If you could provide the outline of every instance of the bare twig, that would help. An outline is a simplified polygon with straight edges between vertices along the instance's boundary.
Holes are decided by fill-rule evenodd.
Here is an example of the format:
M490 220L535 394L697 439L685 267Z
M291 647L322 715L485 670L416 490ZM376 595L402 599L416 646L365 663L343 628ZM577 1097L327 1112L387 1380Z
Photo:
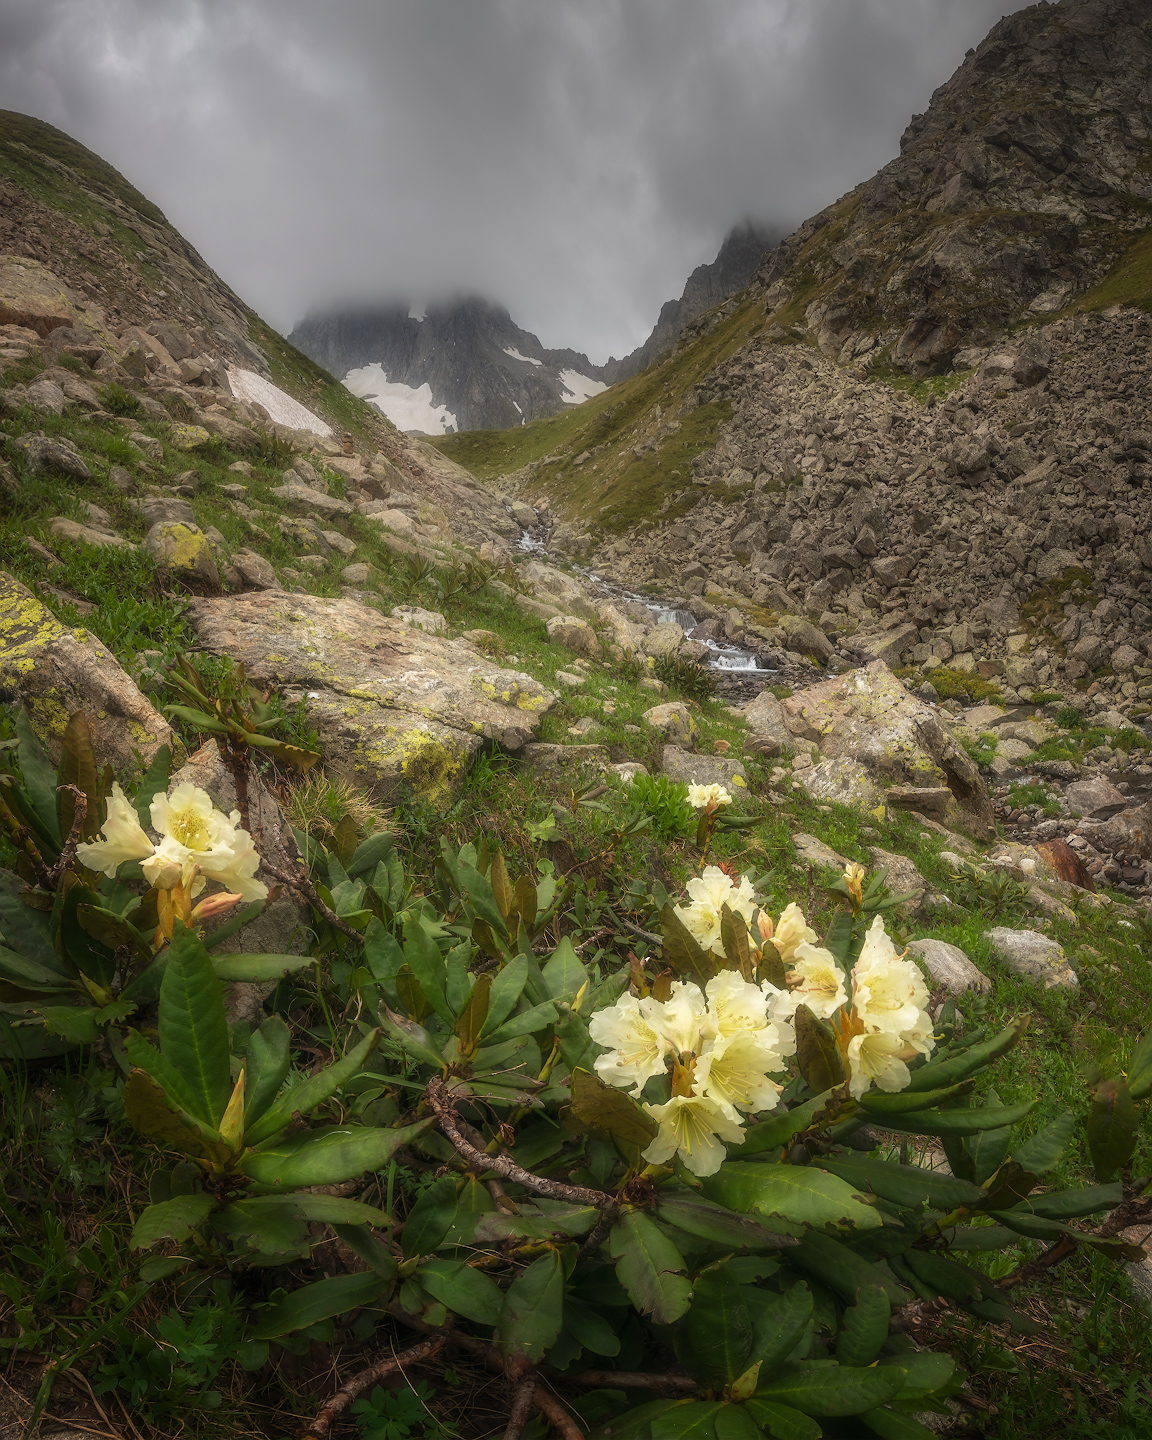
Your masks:
M77 845L81 838L83 824L87 814L88 800L84 792L74 785L68 784L57 788L71 792L76 803L71 827L60 854L55 863L48 871L48 889L54 889L60 877L73 861Z
M579 1373L573 1379L573 1383L592 1388L642 1389L670 1393L690 1394L699 1392L701 1388L691 1377L682 1375L590 1370Z
M261 868L279 881L302 894L323 917L331 925L360 944L364 944L365 937L340 917L323 902L307 874L303 869L291 870L274 865L264 856L261 861Z
M889 1326L890 1333L901 1333L915 1330L930 1324L943 1313L951 1308L951 1302L943 1297L930 1301L917 1300L904 1305L892 1313Z
M649 932L621 917L617 917L621 927L652 945L663 946L663 941L662 937Z
M504 1440L519 1440L526 1424L535 1407L536 1378L533 1372L520 1382L515 1395L504 1434Z
M585 1440L584 1433L573 1416L553 1394L541 1385L537 1385L533 1393L533 1401L544 1416L564 1440Z
M445 1135L470 1166L479 1171L491 1170L509 1180L545 1197L594 1207L614 1220L620 1209L615 1196L602 1191L571 1185L537 1176L518 1165L509 1157L500 1153L491 1154L479 1149L466 1138L451 1096L440 1077L434 1077L429 1081L425 1094Z
M363 1391L398 1370L425 1362L439 1353L454 1336L443 1332L409 1347L398 1355L394 1354L359 1372L345 1383L318 1411L302 1440L323 1440L329 1433L334 1423Z

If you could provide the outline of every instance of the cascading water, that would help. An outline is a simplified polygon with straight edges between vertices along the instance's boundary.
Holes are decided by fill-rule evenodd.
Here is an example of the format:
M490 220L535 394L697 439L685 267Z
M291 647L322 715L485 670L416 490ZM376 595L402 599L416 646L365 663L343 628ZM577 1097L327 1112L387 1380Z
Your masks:
M688 636L700 624L697 616L686 607L653 600L606 581L591 572L583 572L604 592L644 605L653 615L657 623L672 622L678 624ZM706 638L701 641L711 653L708 663L711 668L729 673L756 675L773 675L779 673L774 669L760 666L757 655L734 645Z

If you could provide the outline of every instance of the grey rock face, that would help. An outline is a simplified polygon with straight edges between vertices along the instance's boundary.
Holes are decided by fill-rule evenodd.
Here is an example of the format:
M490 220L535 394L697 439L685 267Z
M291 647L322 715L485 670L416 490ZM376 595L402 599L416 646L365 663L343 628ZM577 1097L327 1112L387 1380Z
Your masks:
M950 995L958 995L967 991L978 993L990 993L993 987L991 982L959 947L936 939L919 939L909 943L908 950L929 974L934 985L941 987Z
M747 786L747 775L741 761L723 757L695 754L672 745L665 745L663 752L663 769L672 781L705 784L719 783L735 797Z
M1046 988L1077 988L1077 977L1069 965L1062 947L1055 941L1035 930L1015 930L1004 927L996 927L986 933L997 958L1015 975L1041 984Z
M1123 793L1101 776L1078 781L1070 785L1065 793L1069 811L1092 819L1105 820L1125 809L1127 801Z

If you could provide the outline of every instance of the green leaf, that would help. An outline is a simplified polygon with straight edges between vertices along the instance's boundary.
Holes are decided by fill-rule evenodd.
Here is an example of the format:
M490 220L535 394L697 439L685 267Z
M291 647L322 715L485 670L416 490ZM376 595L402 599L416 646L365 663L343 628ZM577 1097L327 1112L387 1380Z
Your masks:
M518 1199L516 1216L494 1208L479 1216L475 1223L474 1237L477 1243L498 1243L513 1237L546 1240L554 1236L577 1236L587 1233L594 1225L599 1213L595 1207L541 1199L533 1202Z
M150 806L157 794L167 794L172 755L169 746L165 744L157 751L137 788L134 804L141 827L148 828L151 824Z
M81 973L101 987L109 986L115 973L116 963L114 951L91 936L81 923L77 913L79 907L93 907L97 898L95 892L81 882L69 885L59 912L59 936L69 960Z
M840 1104L834 1092L828 1091L789 1110L782 1107L775 1113L748 1130L741 1145L731 1147L734 1154L740 1159L773 1151L787 1145L793 1137L818 1123L825 1113Z
M474 913L489 924L498 936L507 934L504 916L494 894L493 885L468 862L459 857L457 861L457 875Z
M198 1124L204 1125L216 1133L216 1127L211 1121L203 1120L193 1109L197 1102L196 1094L180 1071L135 1030L130 1030L124 1038L125 1052L133 1067L151 1077L171 1107L183 1111Z
M1112 1209L1123 1202L1123 1189L1120 1181L1094 1186L1030 1196L1014 1209L1053 1219L1065 1220Z
M887 1115L884 1120L885 1128L905 1133L941 1136L968 1136L984 1131L994 1131L1009 1127L1018 1122L1034 1108L1036 1101L1026 1101L1015 1105L946 1110L930 1110L909 1114Z
M696 982L703 988L711 978L724 967L721 958L705 951L682 923L670 901L661 910L662 949L664 961L682 977Z
M392 1222L391 1217L375 1207L356 1201L336 1196L297 1192L291 1195L269 1195L249 1197L244 1203L258 1212L263 1207L270 1212L289 1208L294 1210L304 1219L310 1222L344 1226L360 1226L367 1225L386 1229Z
M907 1250L902 1258L915 1276L931 1289L953 1301L963 1304L980 1298L983 1291L981 1274L974 1268L949 1259L942 1255L925 1251Z
M619 1354L621 1346L619 1338L606 1319L593 1307L581 1301L570 1294L566 1294L564 1301L564 1331L584 1349L599 1356L613 1357Z
M496 1029L489 1032L485 1037L489 1044L495 1044L524 1035L535 1034L558 1020L558 1013L551 1002L544 1002L513 1015Z
M819 1440L823 1433L821 1427L809 1417L791 1407L761 1399L753 1398L746 1403L746 1408L752 1417L773 1440Z
M837 1239L814 1230L808 1230L803 1235L799 1245L788 1253L788 1266L801 1271L822 1283L843 1300L853 1304L859 1288L879 1283L884 1289L893 1305L900 1305L909 1298L903 1287L893 1281L886 1273Z
M692 1283L684 1276L685 1262L674 1245L643 1211L627 1207L608 1235L608 1251L616 1262L616 1274L636 1307L658 1324L670 1324L686 1312L692 1295Z
M69 977L58 965L52 968L0 946L0 978L27 990L46 991L65 991L72 988L73 983Z
M564 1271L560 1256L555 1250L534 1260L513 1282L504 1296L499 1317L497 1339L505 1357L522 1356L533 1364L539 1363L561 1331L564 1284Z
M576 1068L572 1075L570 1116L581 1130L609 1135L617 1145L626 1161L634 1169L640 1167L641 1153L651 1142L658 1130L658 1125L642 1106L623 1091L607 1084L591 1071Z
M818 1093L839 1085L846 1079L842 1057L830 1024L814 1015L806 1005L798 1005L794 1016L797 1065L806 1083Z
M679 1324L676 1343L677 1356L692 1376L707 1390L718 1391L744 1373L749 1363L753 1334L752 1320L736 1277L721 1263L705 1271L696 1280L689 1309Z
M622 1415L615 1415L608 1421L593 1430L589 1440L638 1440L650 1434L652 1420L667 1412L680 1407L686 1402L672 1398L654 1401L627 1411Z
M25 789L36 816L58 850L62 847L62 838L57 811L57 783L56 770L40 743L23 708L15 710L15 729L19 741L18 758Z
M904 1374L903 1384L895 1399L902 1404L924 1401L930 1397L941 1397L961 1387L963 1378L952 1358L945 1354L923 1350L882 1358L880 1365L898 1367Z
M440 1072L445 1068L444 1058L433 1045L426 1029L414 1021L390 1009L383 1003L378 1011L382 1033L395 1041L412 1057Z
M214 1214L212 1228L217 1235L231 1240L238 1251L245 1252L245 1262L264 1264L303 1258L310 1248L308 1225L299 1209L290 1203L277 1206L261 1205L257 1199L239 1197Z
M37 1012L42 1018L46 1031L50 1034L59 1036L72 1044L93 1044L97 1035L97 1018L101 1012L99 1008L82 1008L78 1006L50 1006L41 1008Z
M400 1148L426 1133L435 1125L435 1117L428 1118L398 1129L383 1129L368 1127L337 1127L306 1132L270 1144L242 1156L237 1169L262 1185L286 1189L342 1182L382 1168Z
M885 1440L936 1440L936 1432L923 1425L912 1416L886 1408L879 1408L863 1413L857 1417L868 1429Z
M788 1247L795 1243L792 1237L767 1228L746 1215L740 1214L689 1192L679 1192L665 1188L658 1192L657 1214L661 1220L688 1234L722 1245L731 1250L768 1250Z
M760 1289L750 1290L747 1302L751 1311L753 1323L753 1337L748 1359L750 1365L760 1363L762 1373L772 1370L790 1357L805 1333L813 1316L814 1305L813 1296L806 1283L800 1282L782 1293Z
M301 1287L278 1304L265 1311L250 1333L251 1339L272 1340L372 1303L387 1293L389 1283L370 1271L336 1276Z
M486 1037L490 1036L512 1012L524 989L528 976L528 960L526 956L518 955L502 967L495 977L490 994L488 1012L482 1034Z
M717 1402L689 1400L677 1402L676 1408L668 1410L652 1420L651 1427L652 1440L713 1440L715 1416L723 1407Z
M291 1062L290 1047L291 1033L287 1024L278 1016L269 1016L249 1038L245 1059L245 1116L246 1132L249 1137L257 1121L263 1116L275 1099L289 1071Z
M912 1071L909 1089L916 1092L952 1085L966 1078L1013 1048L1028 1027L1029 1017L1024 1015L1014 1021L990 1040L967 1048L958 1054L930 1062Z
M386 863L395 850L395 842L391 833L384 831L369 836L356 847L348 862L347 873L351 879L374 871L379 863Z
M588 972L576 953L569 938L564 936L542 970L544 981L551 999L571 1004L589 978Z
M28 889L24 881L9 870L0 870L0 930L11 952L16 952L19 956L55 976L67 981L70 973L57 956L49 922L46 916L24 904L21 898Z
M1056 1119L1012 1152L1012 1158L1026 1171L1039 1177L1058 1164L1072 1143L1076 1128L1075 1118L1071 1111L1063 1110Z
M499 1286L486 1274L462 1261L443 1259L431 1259L421 1264L414 1276L426 1291L452 1311L478 1324L494 1327L499 1323L504 1296Z
M716 1440L761 1440L760 1427L751 1416L743 1404L721 1404L714 1417L714 1427Z
M873 1364L888 1336L891 1308L887 1294L879 1284L859 1288L857 1292L855 1304L845 1310L836 1346L836 1359L842 1365L862 1367Z
M852 914L847 910L842 909L836 913L825 937L824 947L830 951L840 968L845 970L850 967L854 928ZM846 887L838 893L847 894Z
M455 1018L448 1005L445 990L446 973L444 959L437 945L419 918L412 916L404 925L404 955L428 1003L444 1023L451 1027Z
M897 1394L903 1383L903 1373L893 1367L858 1368L815 1363L800 1363L781 1367L760 1384L756 1398L775 1401L816 1417L832 1417L853 1415L886 1403Z
M484 1022L487 1017L492 979L490 972L480 975L459 1012L455 1028L462 1055L471 1056L477 1047Z
M229 1062L229 1033L221 987L210 957L195 934L176 921L160 992L158 1026L161 1054L183 1079L186 1101L180 1102L195 1118L217 1127L233 1090Z
M742 915L735 912L725 903L721 911L721 940L729 965L745 974L750 972L750 956L747 925Z
M129 1122L138 1132L183 1154L222 1163L230 1157L231 1151L217 1131L190 1117L189 1113L176 1105L144 1069L134 1069L125 1083L123 1098L126 1116ZM125 1045L130 1057L134 1053L130 1042L138 1040L140 1047L148 1044L131 1033Z
M372 1271L383 1279L390 1282L396 1278L398 1265L389 1247L371 1233L366 1225L343 1225L338 1223L333 1225L336 1234Z
M972 1179L983 1186L1004 1164L1011 1144L1012 1136L1012 1124L1006 1124L998 1127L983 1129L965 1139L965 1148L972 1164ZM999 1097L995 1091L990 1089L983 1098L981 1106L966 1105L957 1109L973 1110L980 1113L1000 1108Z
M861 1107L871 1114L882 1116L889 1114L923 1110L937 1105L942 1101L970 1091L974 1082L969 1080L935 1090L917 1092L909 1090L893 1093L877 1091L867 1091L860 1099Z
M1090 1155L1097 1180L1102 1182L1107 1181L1130 1160L1135 1151L1138 1134L1138 1123L1133 1098L1125 1081L1120 1076L1102 1082L1096 1087L1087 1126L1087 1138Z
M1136 1046L1132 1053L1129 1063L1127 1077L1130 1094L1134 1100L1145 1099L1152 1091L1152 1029Z
M147 1206L134 1226L130 1241L131 1249L145 1249L163 1239L182 1240L195 1228L201 1226L219 1203L213 1195L193 1194Z
M457 1180L449 1174L436 1180L421 1192L408 1214L403 1231L403 1250L406 1259L433 1253L443 1241L457 1214Z
M288 1090L284 1096L258 1121L246 1131L245 1140L248 1145L254 1146L278 1133L297 1116L305 1117L334 1094L349 1080L359 1072L379 1040L380 1032L374 1029L343 1058Z
M718 1172L702 1180L703 1191L708 1198L741 1213L756 1212L817 1227L833 1224L850 1224L861 1230L881 1227L882 1219L866 1198L837 1176L815 1166L766 1165L761 1163L728 1161Z
M216 977L223 982L251 982L258 983L278 980L289 974L310 966L316 962L308 955L230 953L211 958Z
M923 1205L944 1211L979 1205L986 1196L979 1186L924 1167L900 1164L851 1154L822 1157L821 1164L859 1190L865 1192L870 1191L890 1203L907 1208Z
M996 1220L1020 1234L1032 1239L1053 1242L1065 1237L1070 1237L1113 1258L1138 1261L1145 1258L1141 1247L1114 1239L1097 1237L1089 1233L1072 1228L1062 1222L1019 1210L991 1212Z

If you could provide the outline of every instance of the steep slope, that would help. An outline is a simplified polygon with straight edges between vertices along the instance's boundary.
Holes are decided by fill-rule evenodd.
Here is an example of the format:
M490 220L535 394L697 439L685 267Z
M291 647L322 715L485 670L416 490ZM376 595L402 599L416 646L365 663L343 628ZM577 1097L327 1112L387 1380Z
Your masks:
M714 261L697 267L690 275L680 298L665 302L652 332L642 345L620 360L610 359L604 367L604 378L613 383L637 374L673 345L686 324L748 286L766 253L781 237L778 229L750 219L732 229L725 238Z
M605 388L602 370L576 351L544 349L537 337L515 325L506 309L473 297L419 311L400 305L312 313L293 329L288 340L405 429L441 434L457 430L505 428L554 413Z

